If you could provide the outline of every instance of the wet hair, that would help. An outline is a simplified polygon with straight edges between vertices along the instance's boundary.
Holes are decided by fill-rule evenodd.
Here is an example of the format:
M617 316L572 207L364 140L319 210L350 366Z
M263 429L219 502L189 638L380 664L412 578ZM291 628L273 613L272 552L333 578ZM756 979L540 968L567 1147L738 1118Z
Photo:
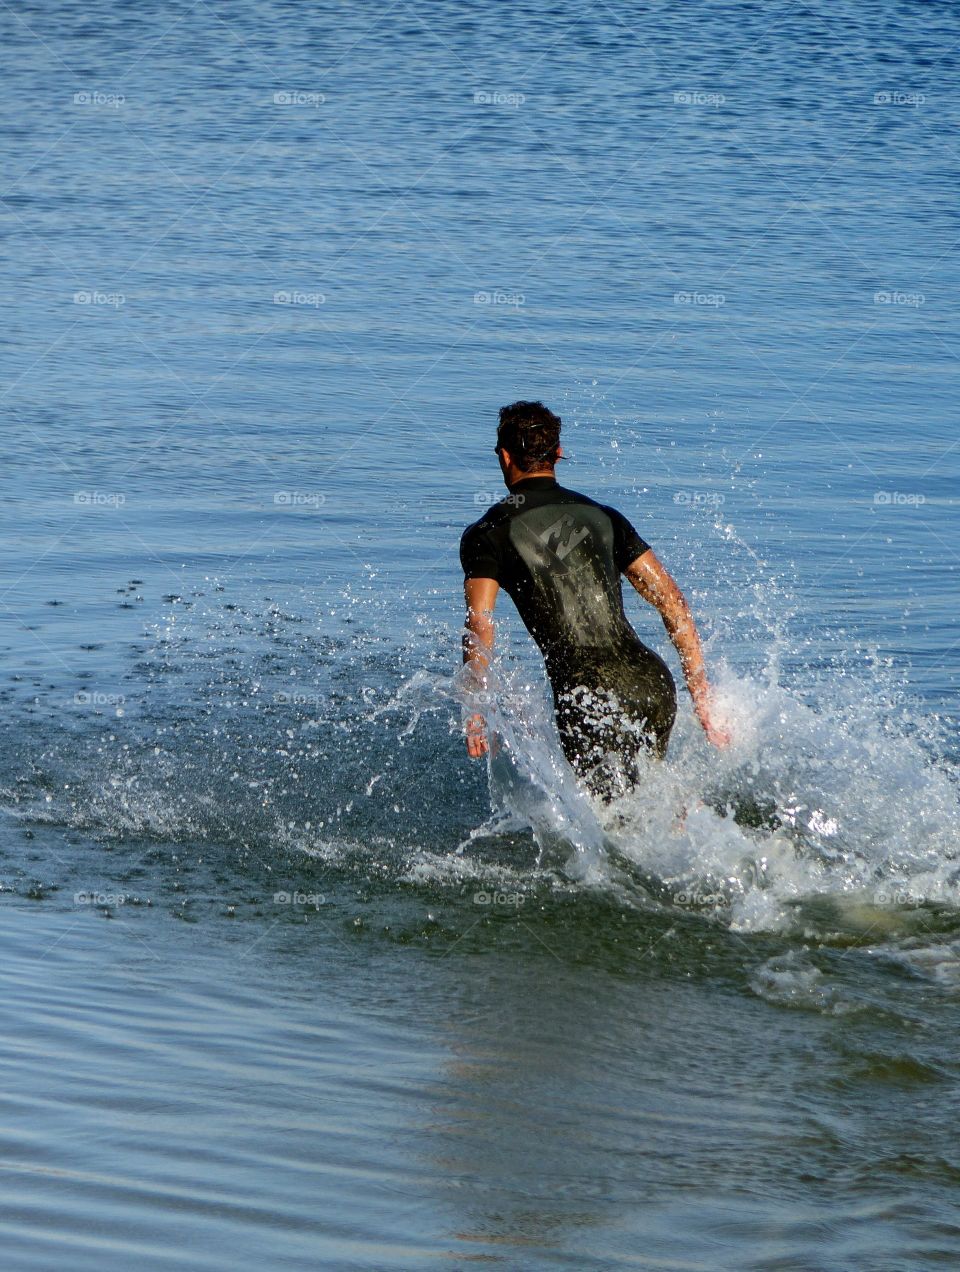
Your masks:
M556 463L560 440L561 419L538 401L519 401L500 409L497 437L497 448L506 448L519 469L527 471L539 466Z

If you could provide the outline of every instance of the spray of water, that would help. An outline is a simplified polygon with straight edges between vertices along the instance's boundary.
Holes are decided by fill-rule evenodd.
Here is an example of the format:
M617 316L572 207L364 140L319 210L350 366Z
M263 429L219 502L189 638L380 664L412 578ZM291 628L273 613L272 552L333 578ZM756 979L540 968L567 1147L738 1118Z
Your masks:
M719 915L739 930L808 925L811 909L831 909L836 924L879 923L877 911L960 905L958 790L954 772L936 762L920 734L899 733L885 713L875 683L827 677L828 695L811 704L770 675L747 679L721 665L717 682L718 708L731 727L735 744L723 753L708 747L689 711L682 714L666 762L649 761L642 785L610 806L597 805L577 790L552 733L544 699L532 703L523 686L505 675L495 724L503 739L503 752L490 763L493 800L530 824L541 850L555 859L558 839L570 845L565 869L593 882L607 868L613 883L629 868L656 898Z

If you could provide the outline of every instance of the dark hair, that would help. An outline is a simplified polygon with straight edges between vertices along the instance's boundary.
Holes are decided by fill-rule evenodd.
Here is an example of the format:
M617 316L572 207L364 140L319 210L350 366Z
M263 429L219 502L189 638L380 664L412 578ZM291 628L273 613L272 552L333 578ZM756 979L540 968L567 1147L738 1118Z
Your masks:
M507 449L516 464L523 472L543 464L552 464L556 463L560 440L561 419L540 402L519 401L500 409L497 439L497 447Z

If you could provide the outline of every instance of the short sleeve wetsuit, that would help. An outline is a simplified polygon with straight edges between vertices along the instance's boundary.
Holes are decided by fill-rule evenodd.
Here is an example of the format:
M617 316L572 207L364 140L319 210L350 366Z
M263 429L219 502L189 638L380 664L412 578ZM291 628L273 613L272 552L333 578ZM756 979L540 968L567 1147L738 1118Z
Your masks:
M676 687L667 665L639 639L627 619L623 605L621 573L650 547L620 512L560 486L553 477L533 477L514 484L508 495L465 531L461 543L461 560L466 578L488 578L496 581L512 598L524 624L542 652L553 691L561 743L569 762L594 792L608 797L637 782L637 759L644 749L663 755L676 714Z

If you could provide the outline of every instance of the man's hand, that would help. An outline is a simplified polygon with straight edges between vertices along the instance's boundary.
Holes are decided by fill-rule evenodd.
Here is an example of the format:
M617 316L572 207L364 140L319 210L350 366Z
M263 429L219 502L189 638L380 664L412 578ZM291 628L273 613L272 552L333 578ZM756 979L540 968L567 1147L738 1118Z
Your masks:
M489 748L486 721L482 714L477 713L468 718L465 726L467 751L471 758L479 758L486 754Z
M709 742L718 749L724 749L732 743L732 735L727 727L714 721L712 713L713 709L706 694L694 701L694 710Z

